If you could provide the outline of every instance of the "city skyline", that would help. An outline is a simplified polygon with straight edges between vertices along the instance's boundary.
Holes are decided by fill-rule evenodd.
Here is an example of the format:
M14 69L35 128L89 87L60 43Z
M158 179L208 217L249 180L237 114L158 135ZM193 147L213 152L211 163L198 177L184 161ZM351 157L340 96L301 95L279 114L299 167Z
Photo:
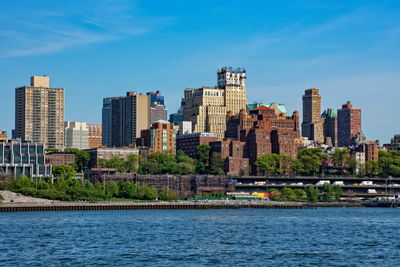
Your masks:
M1 18L0 35L0 65L3 75L0 86L4 102L0 107L0 129L11 133L14 123L14 88L27 85L29 76L46 74L51 77L53 86L65 88L65 120L101 123L102 98L120 95L132 90L142 93L159 89L164 96L169 113L174 113L178 108L185 88L215 85L215 71L222 66L245 67L248 72L248 87L247 91L249 103L256 101L285 103L290 112L294 110L301 112L301 97L305 88L318 87L322 98L321 110L328 108L338 109L348 100L363 110L363 130L368 139L380 139L382 145L400 131L395 123L398 110L395 98L391 97L400 89L399 56L398 50L400 39L398 8L394 1L385 1L378 4L373 1L341 1L325 4L321 1L275 4L256 1L249 3L234 1L227 3L204 2L188 3L177 1L180 5L179 11L169 4L161 2L154 6L144 1L122 1L110 8L110 2L90 2L62 5L55 1L43 1L42 5L27 3L22 6L10 3L2 3L5 15ZM23 18L17 18L20 12L27 15ZM42 21L42 25L33 21Z

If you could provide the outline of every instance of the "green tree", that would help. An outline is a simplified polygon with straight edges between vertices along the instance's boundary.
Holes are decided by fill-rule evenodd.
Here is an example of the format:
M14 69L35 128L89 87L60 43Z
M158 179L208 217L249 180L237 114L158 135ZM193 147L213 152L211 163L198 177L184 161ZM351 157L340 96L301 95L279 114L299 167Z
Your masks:
M107 160L104 167L109 168L113 168L120 172L125 172L126 170L126 164L124 159L120 157L116 156L115 156L108 160Z
M338 201L341 199L342 191L342 187L338 185L333 185L334 195L335 200Z
M88 168L88 164L90 160L91 157L89 152L82 150L81 150L74 148L68 148L64 150L67 152L71 152L75 154L75 163L77 167L77 171L81 173L84 169Z
M312 149L304 148L306 149L301 149L298 154L298 158L302 164L302 168L301 173L304 175L312 175L319 174L321 171L321 167L323 162L326 158L326 156L321 152L323 151L319 148L310 148Z
M328 202L330 202L334 200L335 198L335 190L333 185L328 183L325 183L323 186L323 201Z
M353 157L349 157L347 160L346 166L347 164L348 171L350 175L357 175L357 169L358 165L356 159Z
M302 189L294 189L294 192L296 196L297 201L298 200L302 200L307 199L307 195L305 191Z
M282 174L289 174L293 173L295 168L294 167L294 159L291 157L287 155L279 155L279 172Z
M290 188L283 188L282 190L282 194L283 198L287 200L292 201L296 200L297 198L296 194L294 190Z
M134 173L138 172L142 158L139 155L135 154L131 154L129 155L128 155L124 163L124 167L125 171L130 173Z
M110 198L115 197L119 195L119 189L118 184L113 181L108 181L105 185L105 193L108 198Z
M267 174L275 174L280 173L280 167L279 169L280 162L280 158L278 154L265 154L264 156L258 157L255 163L255 164L264 175Z
M274 188L270 188L268 191L268 193L272 194L273 195L269 197L271 200L276 201L280 201L282 199L282 195L279 190Z
M209 165L209 160L211 148L211 146L204 144L200 145L199 144L196 148L196 154L197 164L196 169L197 173L202 174L208 173L207 172Z
M158 196L158 192L156 188L155 187L144 184L138 184L137 187L138 198L140 199L147 200L153 200L157 198Z
M214 151L211 155L210 160L210 169L209 173L212 174L221 175L225 173L224 169L225 165L225 160L221 157L221 153L215 152Z
M320 192L319 189L314 186L310 185L311 186L306 186L305 193L306 191L308 201L312 202L316 202L319 200L319 196Z
M179 198L179 197L176 193L176 192L172 190L165 186L161 188L158 194L160 200L174 200Z
M369 160L365 162L365 174L370 177L374 177L379 175L381 172L380 167L378 161Z
M71 165L56 165L52 167L52 171L53 175L57 178L61 178L65 179L69 178L73 178L76 174L75 168Z
M119 197L131 199L138 199L138 194L137 185L134 183L121 180L118 184Z
M186 155L183 151L180 150L176 152L175 158L177 163L178 163L179 173L180 174L192 174L195 172L196 166L196 160Z

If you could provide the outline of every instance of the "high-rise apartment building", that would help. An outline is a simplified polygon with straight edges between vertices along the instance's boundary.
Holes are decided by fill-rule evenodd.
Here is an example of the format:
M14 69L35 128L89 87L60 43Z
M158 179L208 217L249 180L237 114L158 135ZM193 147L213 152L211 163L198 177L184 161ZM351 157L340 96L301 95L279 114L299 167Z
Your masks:
M33 76L31 79L31 85L16 88L15 111L15 137L27 141L31 141L35 143L40 143L44 144L49 148L63 148L64 144L64 88L51 88L49 82L49 77L45 76Z
M151 149L151 152L157 152L173 154L175 153L175 134L171 127L170 123L166 121L161 120L152 124L151 128L149 129L142 130L139 145L143 147L147 147Z
M361 109L357 108L354 108L349 100L346 104L342 105L342 109L339 109L337 113L338 121L338 146L342 147L346 147L350 145L356 137L361 134Z
M323 127L324 139L324 143L330 146L335 147L337 146L337 116L335 110L328 108L323 112L321 116L323 119Z
M195 89L186 89L184 93L184 108L183 110L184 116L183 120L192 122L192 128L193 132L210 132L215 133L221 140L224 136L224 133L226 129L226 116L228 111L232 112L233 115L238 114L241 109L246 109L247 102L246 93L246 70L242 69L223 68L217 71L217 87L203 87Z
M122 147L136 144L136 139L140 137L141 130L150 129L150 123L151 114L150 109L150 96L141 94L134 92L127 92L127 96L114 99L111 102L111 116L112 120L111 127L111 147Z
M103 99L102 116L102 145L104 146L111 147L111 143L112 137L111 138L112 132L111 134L112 120L112 100L120 98L121 97L109 97Z
M319 94L319 89L315 88L306 89L304 94L302 98L303 100L303 113L302 132L302 136L314 141L322 143L324 142L323 125L323 120L321 117L321 97Z
M79 122L67 121L64 124L65 127L64 132L65 148L89 149L89 132L88 128L87 123L83 122Z

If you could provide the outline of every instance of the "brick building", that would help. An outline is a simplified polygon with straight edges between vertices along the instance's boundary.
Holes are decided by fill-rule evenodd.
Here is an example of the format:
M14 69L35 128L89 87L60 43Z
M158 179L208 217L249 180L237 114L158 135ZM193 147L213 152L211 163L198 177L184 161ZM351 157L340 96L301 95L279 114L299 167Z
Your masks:
M172 128L170 123L164 120L159 120L152 124L151 129L141 130L141 137L138 144L139 146L146 147L150 148L151 152L158 152L171 154L171 155L175 153L175 133Z
M237 175L242 174L248 170L249 164L249 159L245 157L245 153L244 149L245 145L245 142L243 142L231 139L225 139L221 141L215 141L208 143L212 148L212 152L216 152L220 153L222 158L225 159L225 170L227 174L233 175Z
M103 159L108 160L114 157L120 157L124 159L126 159L129 155L134 154L139 155L139 148L134 148L126 147L116 148L100 147L102 148L98 148L90 149L86 150L91 156L89 163L89 168L97 168L98 161L99 159Z
M338 146L342 147L346 147L352 144L355 138L361 134L361 109L357 108L354 108L349 100L346 104L342 105L342 109L339 109L337 113L338 125Z
M251 110L250 110L248 115L243 109L238 116L228 117L227 124L229 127L226 132L226 137L233 138L245 143L244 150L244 157L249 158L250 165L253 165L257 158L263 155L273 153L287 155L293 157L297 157L297 149L296 140L300 137L299 126L299 115L297 111L293 112L293 115L289 117L284 115L284 113L276 114L274 109L263 106L259 106ZM253 173L256 172L255 168L252 169Z
M71 164L75 163L75 154L71 152L49 152L47 153L46 154L46 164L53 165L64 165Z
M193 158L196 157L197 150L196 149L198 145L207 144L207 146L210 142L214 141L217 141L218 139L217 135L213 133L208 133L202 132L204 133L196 133L181 135L177 135L176 138L176 151L181 150L187 154L189 156Z
M379 157L379 151L378 142L373 140L369 140L364 142L364 146L365 158L366 161L372 160L373 161L378 161Z
M96 124L88 124L89 134L89 139L88 137L89 145L89 149L96 148L98 148L102 146L102 125Z

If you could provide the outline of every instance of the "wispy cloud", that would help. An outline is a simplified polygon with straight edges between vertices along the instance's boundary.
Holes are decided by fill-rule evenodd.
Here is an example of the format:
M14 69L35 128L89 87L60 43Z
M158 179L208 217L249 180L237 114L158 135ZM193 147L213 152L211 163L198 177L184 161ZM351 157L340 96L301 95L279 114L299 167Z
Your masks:
M21 8L20 12L25 14L22 16L15 17L11 11L8 15L5 11L0 19L0 58L36 55L58 52L69 48L96 43L115 41L121 39L131 36L144 34L149 32L158 27L162 27L172 22L174 18L162 17L155 17L141 16L138 11L133 2L119 1L84 1L80 2L74 2L75 4L46 9L39 5L31 7L26 6Z

